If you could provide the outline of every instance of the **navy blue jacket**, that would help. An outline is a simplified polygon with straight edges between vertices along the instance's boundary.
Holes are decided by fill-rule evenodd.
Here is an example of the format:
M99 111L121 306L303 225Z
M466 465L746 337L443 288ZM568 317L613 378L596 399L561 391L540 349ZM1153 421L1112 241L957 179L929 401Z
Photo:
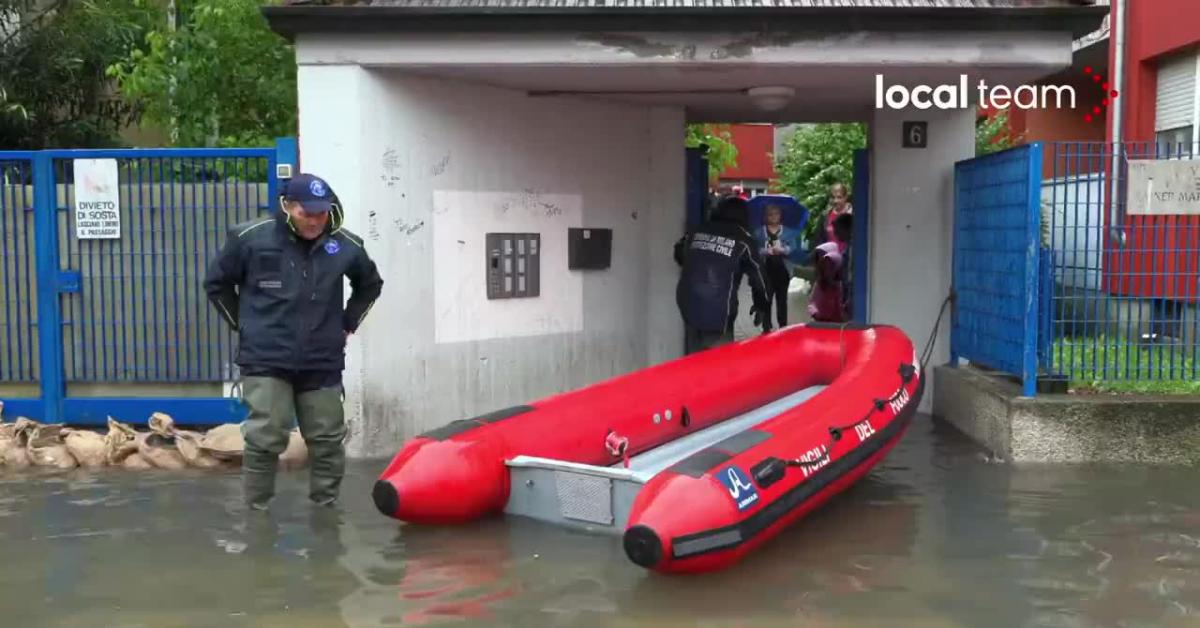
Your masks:
M683 265L677 288L676 301L686 325L701 331L717 332L731 329L737 314L737 293L743 273L748 279L757 309L764 312L768 307L760 262L755 241L746 227L737 220L717 214L710 220L686 235L676 246L676 260Z
M383 281L358 236L340 227L342 213L336 210L324 235L311 243L296 236L283 212L232 227L221 253L211 262L204 283L207 294L219 313L240 334L236 362L240 366L289 370L343 370L346 333L356 331L382 290ZM344 276L349 278L352 292L348 302L344 297Z

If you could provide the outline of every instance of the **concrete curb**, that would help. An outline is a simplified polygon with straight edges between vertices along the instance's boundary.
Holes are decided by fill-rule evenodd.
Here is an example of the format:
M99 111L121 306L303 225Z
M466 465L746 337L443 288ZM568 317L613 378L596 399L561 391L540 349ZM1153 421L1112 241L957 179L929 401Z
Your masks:
M969 367L938 366L934 368L933 416L954 426L1004 460L1015 463L1087 463L1091 462L1190 465L1200 464L1200 396L1160 396L1043 394L1033 398L1022 397L1019 386L1008 379Z

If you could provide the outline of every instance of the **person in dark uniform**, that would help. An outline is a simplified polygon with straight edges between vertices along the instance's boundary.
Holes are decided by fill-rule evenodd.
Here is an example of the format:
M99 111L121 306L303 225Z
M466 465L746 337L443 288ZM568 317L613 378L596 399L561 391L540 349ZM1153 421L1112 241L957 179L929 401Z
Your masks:
M382 290L383 282L360 237L343 228L344 214L330 186L318 176L300 173L283 184L278 214L233 226L221 251L210 265L203 286L216 309L239 335L236 361L242 372L242 397L250 412L242 427L245 444L242 472L245 497L251 507L264 510L274 493L278 457L286 447L292 420L296 419L310 454L310 499L321 506L335 503L344 473L346 427L344 422L342 375L347 337L358 329ZM348 302L344 297L343 277L350 278L351 292Z
M738 306L737 294L743 274L747 277L752 291L754 324L763 328L764 332L770 331L769 306L755 242L749 230L749 213L747 200L734 196L723 198L709 219L675 244L675 259L683 267L676 290L676 300L687 330L687 354L733 341L733 328Z

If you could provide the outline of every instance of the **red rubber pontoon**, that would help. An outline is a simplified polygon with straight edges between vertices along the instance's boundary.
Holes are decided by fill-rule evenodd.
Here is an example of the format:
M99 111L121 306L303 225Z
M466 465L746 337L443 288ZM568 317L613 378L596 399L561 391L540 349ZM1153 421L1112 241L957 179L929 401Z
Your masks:
M817 395L742 432L696 452L653 476L636 495L624 535L624 549L633 563L661 572L697 572L725 568L864 476L899 440L916 410L925 381L911 340L895 326L804 324L698 353L533 403L451 423L407 441L378 479L372 495L381 513L408 522L428 524L462 523L504 511L510 490L508 460L524 455L592 465L610 466L803 389L826 385Z

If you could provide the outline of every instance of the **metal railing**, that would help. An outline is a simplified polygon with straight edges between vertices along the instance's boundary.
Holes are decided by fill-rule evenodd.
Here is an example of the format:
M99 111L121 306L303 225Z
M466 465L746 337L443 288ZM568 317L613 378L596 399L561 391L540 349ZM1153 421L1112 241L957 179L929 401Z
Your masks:
M1131 142L1116 144L1093 142L1064 142L1045 145L1045 178L1042 187L1041 241L1048 306L1042 313L1042 370L1050 375L1082 383L1196 381L1198 374L1197 338L1198 254L1200 250L1200 154L1197 146Z
M264 150L233 151L173 149L168 152L135 157L116 152L121 183L122 237L116 240L75 238L75 184L71 175L71 154L55 158L54 164L60 234L60 270L78 274L79 290L63 299L65 381L104 383L124 382L157 383L223 382L230 379L233 336L211 308L201 286L208 261L221 245L230 226L252 219L271 207L271 172Z
M39 348L34 326L37 319L37 274L35 264L34 205L32 188L22 183L31 178L32 162L29 156L10 153L8 157L0 157L0 280L3 284L0 288L0 382L19 383L36 383L40 375L38 360Z

